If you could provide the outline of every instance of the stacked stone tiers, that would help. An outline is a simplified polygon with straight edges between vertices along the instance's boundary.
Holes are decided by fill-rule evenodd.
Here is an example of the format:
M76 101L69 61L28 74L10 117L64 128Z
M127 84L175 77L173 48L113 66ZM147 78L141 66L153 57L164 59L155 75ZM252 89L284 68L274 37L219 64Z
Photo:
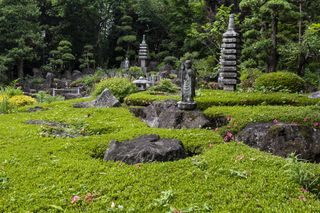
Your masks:
M140 43L139 54L139 59L141 64L141 68L145 73L147 72L147 68L148 52L148 46L145 39L145 35L143 35L143 40L141 44Z
M227 32L223 34L223 40L221 48L220 67L221 65L220 72L220 77L222 80L223 85L223 89L227 91L232 91L236 90L236 86L239 82L238 65L238 59L240 54L239 43L239 34L235 31L234 24L234 16L232 13L229 20L229 26Z
M145 40L145 36L143 36L143 40L141 44L140 43L139 55L139 59L142 60L147 60L148 58L148 46Z

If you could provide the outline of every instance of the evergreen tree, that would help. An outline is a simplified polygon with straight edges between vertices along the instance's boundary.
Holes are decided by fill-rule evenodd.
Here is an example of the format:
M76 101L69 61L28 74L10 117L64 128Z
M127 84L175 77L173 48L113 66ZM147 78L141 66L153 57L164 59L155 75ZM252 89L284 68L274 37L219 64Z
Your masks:
M0 53L2 58L6 58L10 60L3 60L7 64L6 68L11 65L15 65L17 69L17 73L11 73L11 77L16 77L23 78L24 74L24 67L25 61L30 61L37 58L37 52L38 48L42 46L42 40L41 33L38 22L39 12L36 1L30 0L2 0L0 3L0 20L1 18L0 27ZM7 62L13 62L13 64Z

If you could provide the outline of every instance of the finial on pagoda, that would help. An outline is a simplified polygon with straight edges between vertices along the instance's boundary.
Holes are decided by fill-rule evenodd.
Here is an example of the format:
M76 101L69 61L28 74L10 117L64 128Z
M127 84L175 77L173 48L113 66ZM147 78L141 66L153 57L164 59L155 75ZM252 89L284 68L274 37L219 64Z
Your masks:
M231 31L235 30L235 18L234 14L231 14L229 18L229 22L228 29L229 31L233 30Z
M146 44L146 37L144 33L143 35L143 39L142 44Z

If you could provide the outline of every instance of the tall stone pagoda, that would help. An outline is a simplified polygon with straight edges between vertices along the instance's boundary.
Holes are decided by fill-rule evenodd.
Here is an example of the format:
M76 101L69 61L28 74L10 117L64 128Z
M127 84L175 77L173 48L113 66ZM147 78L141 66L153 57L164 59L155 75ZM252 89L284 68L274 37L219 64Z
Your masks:
M235 91L237 83L239 83L239 79L238 66L237 68L240 50L239 45L239 34L235 31L234 14L231 14L229 19L229 23L228 30L223 35L223 42L221 48L220 66L221 66L219 77L221 81L223 88L223 90L228 91Z
M147 67L148 53L148 46L146 42L145 35L143 35L143 40L141 44L140 45L139 54L139 58L141 66L141 68L146 75L147 71Z

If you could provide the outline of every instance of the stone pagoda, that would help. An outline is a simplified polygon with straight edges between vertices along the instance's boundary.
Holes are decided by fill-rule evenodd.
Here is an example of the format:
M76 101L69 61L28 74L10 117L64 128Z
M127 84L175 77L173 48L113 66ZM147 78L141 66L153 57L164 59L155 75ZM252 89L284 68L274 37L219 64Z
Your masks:
M139 58L141 66L142 71L146 74L147 72L147 68L148 52L148 46L146 42L145 35L143 35L143 40L141 44L140 45L139 54Z
M235 31L234 14L231 14L229 20L229 24L227 32L223 34L223 42L221 48L220 66L221 66L219 77L223 87L223 90L228 91L234 91L236 90L236 86L239 81L238 66L237 68L240 50L239 47L239 34Z

